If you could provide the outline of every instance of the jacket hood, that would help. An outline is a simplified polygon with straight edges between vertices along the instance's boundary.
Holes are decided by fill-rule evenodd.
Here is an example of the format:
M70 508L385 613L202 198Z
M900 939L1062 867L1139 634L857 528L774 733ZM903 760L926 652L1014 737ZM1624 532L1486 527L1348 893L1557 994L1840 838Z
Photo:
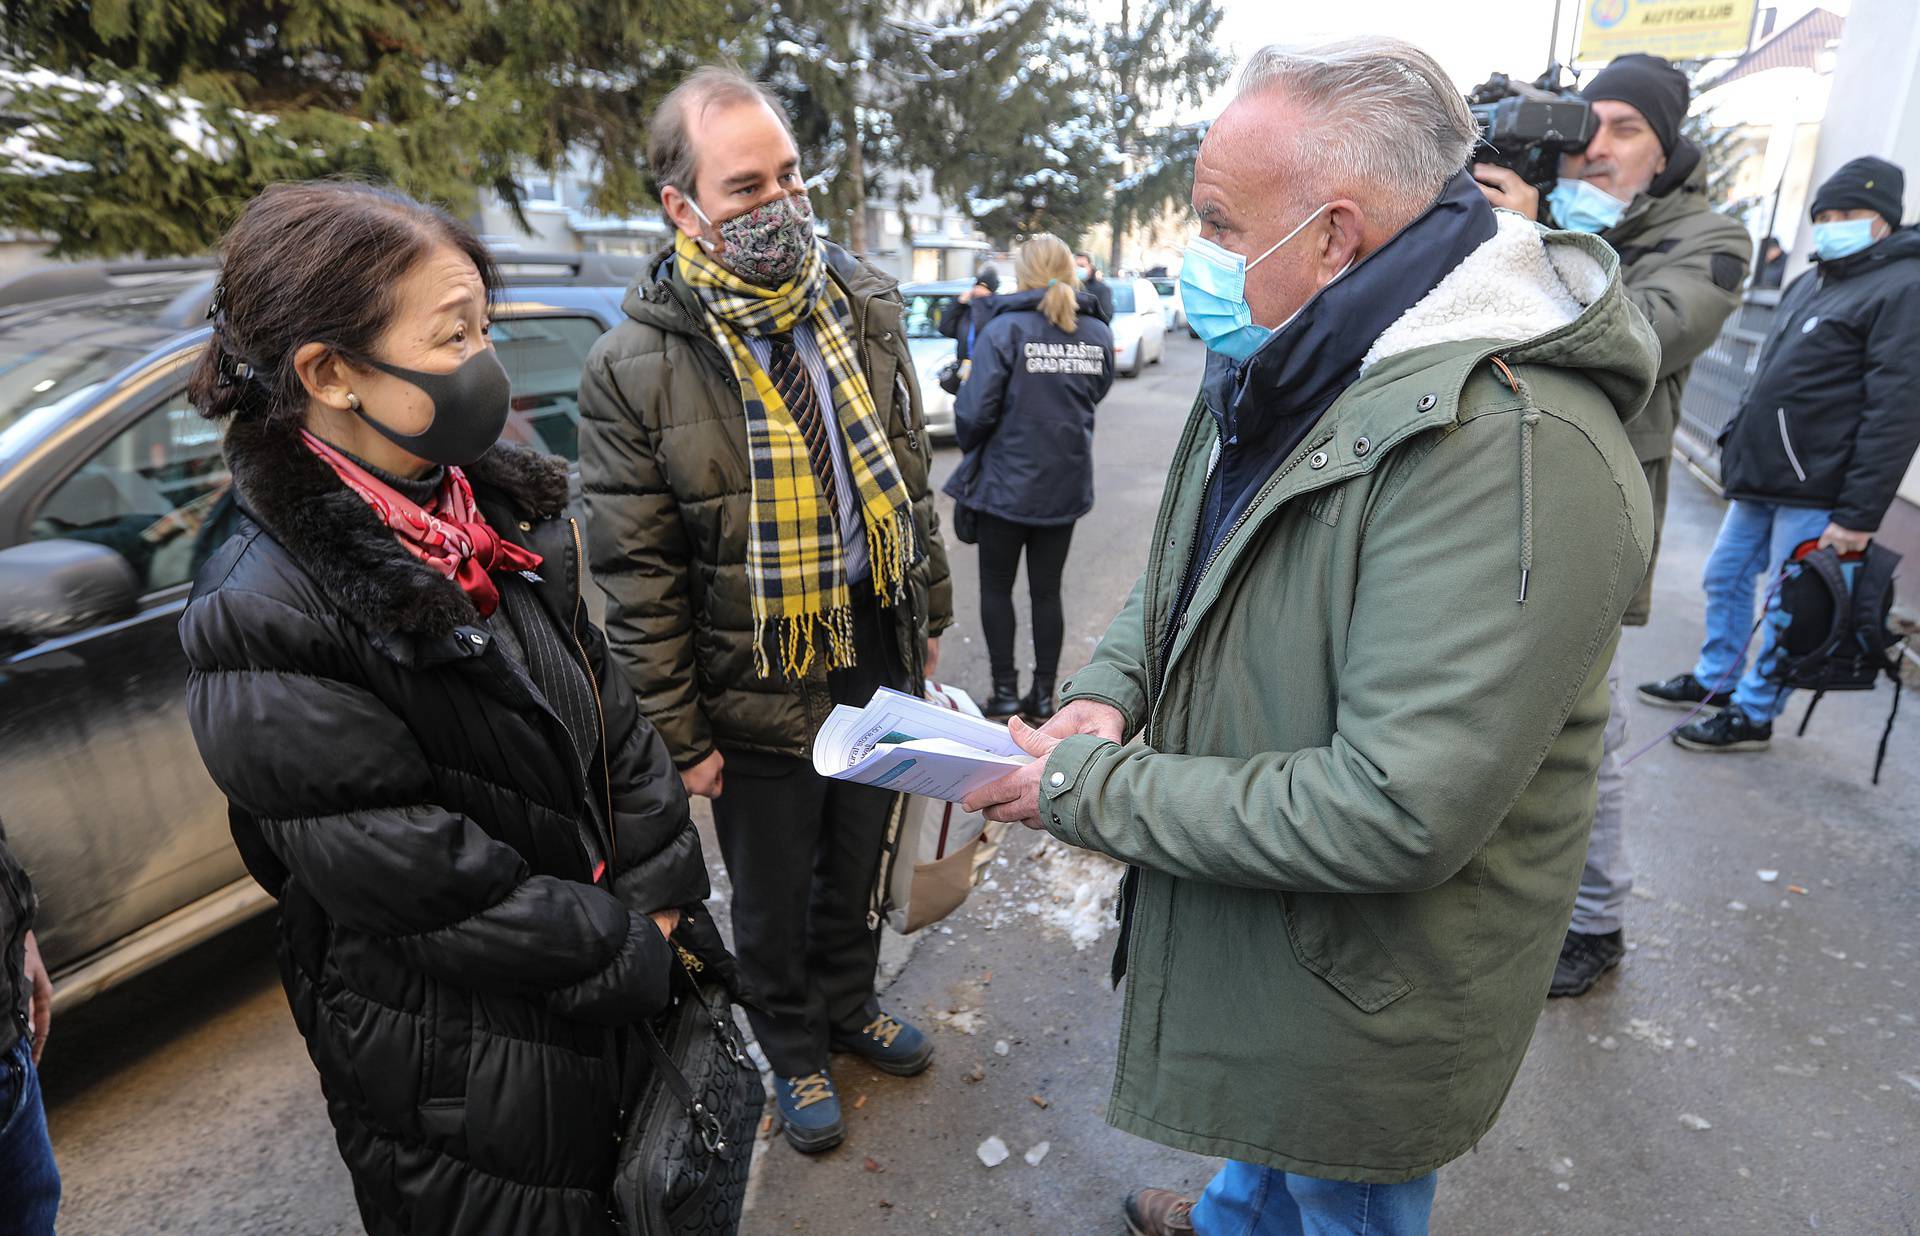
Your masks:
M1582 372L1602 389L1624 422L1639 414L1654 391L1660 349L1648 322L1626 297L1615 251L1596 236L1546 230L1512 212L1500 211L1498 231L1380 336L1363 362L1363 373L1383 377L1429 359L1425 351L1438 345L1481 344L1463 357L1456 345L1449 359L1460 371L1453 392L1482 357L1496 353L1507 364L1545 365Z
M650 258L642 272L629 287L622 301L622 310L635 321L671 333L709 339L701 307L692 288L679 276L671 243ZM892 292L899 286L896 279L830 241L820 241L829 272L853 301L860 303Z
M1710 210L1707 194L1707 167L1696 146L1684 140L1675 150L1668 167L1645 192L1637 195L1620 221L1603 234L1606 240L1617 247L1646 231L1662 226L1678 217Z
M1047 289L1035 288L989 298L983 305L982 327L1001 314L1028 311L1037 311ZM1107 321L1108 317L1097 298L1082 288L1076 292L1076 309L1079 314L1093 317L1101 321Z
M375 515L371 508L284 426L248 416L231 422L223 444L239 507L294 559L315 584L366 631L437 639L480 618L461 588L418 560ZM569 497L568 469L563 460L503 441L465 471L480 498L496 493L529 518L554 518L564 513Z

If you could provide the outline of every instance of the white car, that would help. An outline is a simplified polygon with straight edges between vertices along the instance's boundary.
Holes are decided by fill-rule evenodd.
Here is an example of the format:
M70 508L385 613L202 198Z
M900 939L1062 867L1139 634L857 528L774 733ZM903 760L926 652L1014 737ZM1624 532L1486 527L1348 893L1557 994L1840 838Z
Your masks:
M1160 295L1166 331L1170 334L1188 326L1177 277L1150 277L1150 281Z
M939 371L956 356L956 342L940 333L938 328L941 317L973 283L970 279L903 285L901 293L905 306L905 331L922 395L925 422L929 435L938 440L952 440L955 435L954 397L941 388L938 381Z
M1144 278L1123 278L1112 281L1113 309L1111 325L1114 341L1116 370L1128 377L1138 377L1145 365L1164 360L1167 329L1159 294L1152 282Z

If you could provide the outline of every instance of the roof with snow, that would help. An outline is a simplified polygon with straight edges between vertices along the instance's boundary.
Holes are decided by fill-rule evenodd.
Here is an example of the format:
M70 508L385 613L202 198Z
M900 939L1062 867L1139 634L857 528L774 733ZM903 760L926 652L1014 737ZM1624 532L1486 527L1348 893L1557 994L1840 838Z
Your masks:
M1845 17L1826 9L1816 7L1763 43L1740 58L1724 73L1702 88L1701 94L1745 77L1780 68L1804 68L1822 70L1822 55L1839 42L1845 27Z

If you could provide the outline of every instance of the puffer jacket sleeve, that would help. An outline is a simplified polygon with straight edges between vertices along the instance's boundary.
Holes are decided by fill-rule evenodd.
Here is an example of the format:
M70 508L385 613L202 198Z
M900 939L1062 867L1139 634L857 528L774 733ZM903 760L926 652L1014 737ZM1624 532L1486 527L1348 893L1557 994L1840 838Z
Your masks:
M1882 302L1866 334L1864 397L1849 463L1831 516L1832 522L1851 531L1877 532L1920 443L1920 281L1909 281Z
M583 373L580 393L582 486L588 517L589 553L594 579L607 595L606 634L613 657L625 674L644 712L665 742L675 766L684 770L702 761L715 750L712 728L700 702L694 648L694 610L690 593L691 551L677 501L660 466L657 439L643 422L642 410L649 400L666 398L672 377L664 352L625 356L610 347L626 328L618 328L593 351Z
M378 938L420 973L471 989L540 999L557 1014L598 1024L623 1025L664 1008L671 954L652 921L603 888L530 871L522 857L463 815L435 803L432 772L410 729L357 678L343 631L274 597L225 588L194 599L180 628L190 667L189 718L200 753L215 782L237 810L251 819L273 854L338 927Z
M711 891L707 870L684 788L663 738L641 713L631 689L608 653L603 635L589 625L583 640L599 683L607 733L608 773L619 853L613 887L626 906L644 913L673 908L685 909L705 900Z
M1709 212L1672 252L1657 258L1642 258L1624 279L1627 296L1649 321L1661 346L1658 378L1663 379L1691 365L1718 337L1723 324L1739 303L1740 289L1751 260L1751 240L1744 228L1732 220Z
M979 335L969 374L955 399L955 427L958 444L965 451L977 451L992 438L1000 423L1008 397L1008 390L1013 374L1011 362L1011 335L1009 327L997 322Z
M1042 782L1041 815L1047 828L1066 842L1177 877L1252 889L1359 894L1406 892L1434 887L1453 877L1481 850L1533 779L1602 658L1609 656L1626 603L1647 569L1652 507L1644 487L1629 495L1578 425L1542 415L1535 436L1535 486L1555 499L1533 505L1529 524L1535 569L1525 604L1517 604L1519 516L1511 538L1487 536L1487 510L1516 510L1515 451L1519 433L1514 414L1480 416L1406 464L1398 489L1372 507L1341 664L1334 734L1326 745L1243 757L1162 753L1075 735L1052 750ZM1569 822L1591 818L1591 779L1582 800L1559 804Z

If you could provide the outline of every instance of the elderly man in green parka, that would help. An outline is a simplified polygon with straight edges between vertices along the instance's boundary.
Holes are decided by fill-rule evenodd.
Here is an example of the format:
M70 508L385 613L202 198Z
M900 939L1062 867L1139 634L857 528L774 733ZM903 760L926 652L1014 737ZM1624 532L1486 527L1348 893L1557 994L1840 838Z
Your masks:
M1145 573L1044 731L1014 730L1037 760L968 803L1128 863L1117 968L1128 980L1110 1122L1168 1145L1229 1160L1198 1203L1152 1188L1126 1200L1134 1233L1343 1232L1425 1232L1437 1169L1470 1149L1491 1128L1541 1012L1584 861L1608 708L1606 669L1652 550L1652 502L1624 424L1647 403L1659 362L1651 328L1621 292L1616 255L1595 237L1553 232L1488 204L1464 169L1475 129L1456 89L1428 55L1397 41L1374 38L1306 52L1263 51L1202 145L1192 199L1202 226L1182 269L1184 305L1211 352L1200 398L1173 459Z

